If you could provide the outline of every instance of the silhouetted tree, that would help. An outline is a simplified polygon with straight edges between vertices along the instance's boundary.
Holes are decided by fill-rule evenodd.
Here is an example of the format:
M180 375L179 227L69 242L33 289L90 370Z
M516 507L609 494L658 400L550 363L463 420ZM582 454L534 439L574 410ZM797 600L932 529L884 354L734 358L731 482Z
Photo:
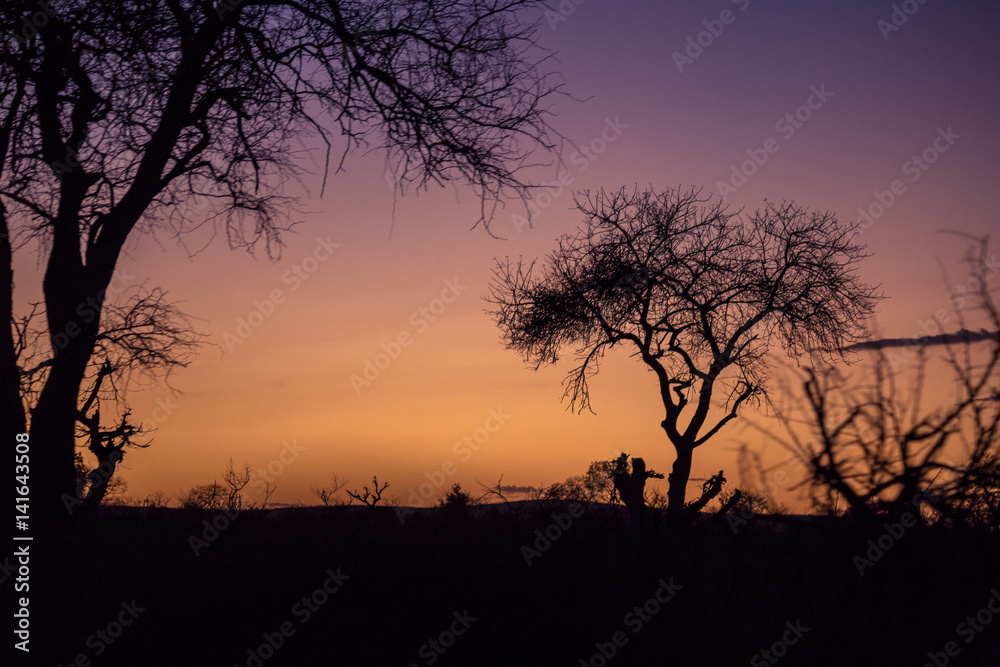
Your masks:
M711 502L715 497L719 495L726 481L722 469L718 474L714 475L703 483L701 497L687 505L686 509L690 514L695 515Z
M791 353L837 350L866 334L862 321L873 309L878 295L854 274L865 249L853 240L856 225L840 226L833 214L812 212L791 203L770 205L748 216L702 198L699 190L629 193L624 190L585 195L576 201L587 222L577 233L563 237L541 271L520 261L498 262L489 300L506 346L522 353L537 366L555 363L566 348L575 351L580 363L566 377L564 398L569 398L570 408L590 409L589 379L598 371L598 363L607 350L619 345L631 350L656 375L665 412L661 425L677 453L669 479L669 512L677 517L682 511L694 452L737 416L742 406L763 396L767 377L763 356L773 343L780 340ZM721 396L724 413L717 419L710 413Z
M832 366L807 371L802 404L780 409L779 416L792 426L786 445L808 465L808 480L817 506L828 511L845 504L852 515L864 521L883 513L898 515L908 511L916 519L987 523L1000 515L1000 312L987 284L996 271L987 255L987 242L982 238L967 257L973 289L960 301L952 299L958 324L964 332L967 319L961 306L982 314L991 330L986 337L955 336L956 341L938 337L943 344L931 347L924 340L914 346L912 366L899 369L891 351L873 342L863 346L876 349L861 379L847 378L843 369ZM940 384L930 366L935 348L943 351L939 359L950 371L952 386ZM805 436L794 427L804 423L808 427Z
M565 482L550 486L546 495L578 502L593 502L614 503L618 500L612 479L612 474L615 468L615 461L596 461L591 463L585 474L568 478Z
M80 504L84 510L94 510L104 498L114 477L117 466L123 459L125 447L129 445L142 447L147 445L132 442L132 437L143 432L129 421L130 414L127 410L121 417L120 423L110 430L102 429L99 396L103 380L114 372L110 363L105 362L99 370L90 393L80 410L77 417L80 434L86 439L88 450L96 457L98 464L88 475L89 484ZM77 498L63 497L64 504L69 510L75 503Z
M196 485L180 496L179 501L181 507L185 509L198 509L215 510L222 509L226 496L226 491L221 485L214 481L212 483L204 485Z
M265 509L270 496L275 492L276 488L271 482L267 482L264 487L256 489L262 494L260 500L253 500L244 490L254 478L251 464L245 464L239 469L235 468L231 458L222 475L223 483L213 482L209 484L194 486L179 498L181 507L187 509L206 509L211 510L224 509L236 512L247 510Z
M72 494L64 493L61 497L63 505L70 514L78 507L85 511L96 508L116 482L115 473L128 447L146 447L150 443L142 438L152 430L132 420L127 398L129 387L169 378L172 371L188 364L203 336L194 329L191 319L166 299L166 293L159 289L147 290L138 284L122 290L121 300L106 304L100 316L100 327L80 392L76 434L79 446L91 453L97 462ZM26 411L30 413L36 405L55 358L53 346L62 347L69 336L65 332L53 339L39 322L45 314L41 304L33 304L27 314L14 320L13 326L21 399ZM113 405L111 426L101 415L106 403ZM98 317L97 311L81 309L82 316Z
M535 27L521 20L535 0L429 0L417 3L400 0L242 0L235 2L188 0L125 4L103 0L67 0L57 3L37 31L0 42L0 317L14 321L12 253L33 238L43 244L45 269L43 286L48 336L71 332L65 345L58 346L31 417L33 514L47 513L50 525L64 515L57 499L74 490L73 445L79 394L99 333L98 318L80 317L85 303L100 311L124 244L141 232L164 227L176 235L207 223L224 232L232 247L263 247L276 257L290 201L281 188L299 173L295 159L303 138L318 136L327 146L327 163L338 131L345 151L374 144L384 149L397 181L404 187L458 179L468 182L483 196L482 221L487 221L497 198L527 193L516 172L538 142L550 147L546 103L557 87L538 67L542 55L532 46ZM18 395L18 374L12 332L6 325L0 334L0 440L7 449L30 424ZM17 26L40 9L34 0L14 0L0 5L0 26ZM213 204L194 221L187 218L187 203L196 196Z
M475 504L474 499L465 491L461 488L460 484L455 483L443 498L439 498L439 507L450 513L461 514L467 511L469 507Z
M347 491L348 496L355 500L357 500L363 504L370 507L375 507L382 499L382 494L389 485L387 482L380 486L377 480L377 476L373 476L373 485L370 490L367 485L363 486L361 491Z
M346 484L347 480L334 475L331 479L332 480L330 485L318 488L310 487L314 494L320 499L324 506L328 507L332 505L344 505L344 500L335 497L339 490Z

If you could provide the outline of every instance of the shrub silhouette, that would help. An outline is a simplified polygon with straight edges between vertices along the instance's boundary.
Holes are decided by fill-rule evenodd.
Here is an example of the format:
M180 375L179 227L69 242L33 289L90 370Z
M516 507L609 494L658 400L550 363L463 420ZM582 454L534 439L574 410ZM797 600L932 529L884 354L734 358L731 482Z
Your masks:
M439 506L447 510L458 511L464 511L476 503L471 496L461 488L460 483L455 483L445 497L439 500Z

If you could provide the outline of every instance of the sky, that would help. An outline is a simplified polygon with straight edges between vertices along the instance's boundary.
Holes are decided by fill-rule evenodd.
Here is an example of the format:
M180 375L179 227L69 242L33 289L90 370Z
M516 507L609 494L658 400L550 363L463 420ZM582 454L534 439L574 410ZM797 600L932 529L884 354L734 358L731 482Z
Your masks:
M674 454L659 425L663 412L653 375L625 353L610 354L591 386L594 413L575 414L559 399L571 359L536 370L503 346L485 303L494 258L543 256L583 221L573 206L574 190L698 186L739 208L786 200L836 214L844 223L862 219L871 254L860 274L886 294L873 325L887 338L920 334L948 298L938 261L962 275L956 263L968 242L941 229L983 235L998 228L996 211L1000 62L1000 6L993 2L734 1L653 3L566 0L541 19L538 42L557 56L548 66L562 76L569 96L554 100L552 125L569 140L562 162L526 173L535 182L569 184L536 196L531 227L516 204L497 212L489 233L471 228L479 214L479 199L461 183L395 197L381 155L353 153L320 197L320 169L304 178L299 220L278 262L228 249L224 237L189 236L183 248L167 235L134 239L118 266L123 282L161 286L197 322L209 342L191 364L164 383L131 394L134 416L157 429L152 447L128 452L120 472L138 498L159 490L174 498L191 486L219 479L228 462L248 463L278 485L271 502L316 504L310 489L337 475L357 489L376 475L404 505L433 504L454 482L476 492L484 484L545 485L585 472L590 462L627 452L668 473ZM695 455L694 480L724 469L737 482L736 451L743 444L774 465L788 455L758 432L732 424ZM17 257L18 300L28 302L41 284L34 256ZM786 504L800 502L783 487Z

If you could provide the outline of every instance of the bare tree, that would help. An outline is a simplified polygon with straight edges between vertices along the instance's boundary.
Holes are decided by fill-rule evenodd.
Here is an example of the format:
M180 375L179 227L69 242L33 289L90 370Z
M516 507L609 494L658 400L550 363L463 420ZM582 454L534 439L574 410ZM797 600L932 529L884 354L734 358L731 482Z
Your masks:
M218 510L223 508L226 496L225 488L213 480L212 484L198 485L193 487L179 497L180 506L185 509L197 509Z
M266 509L269 498L277 489L269 480L263 487L256 489L263 495L259 501L253 499L244 491L254 478L251 464L245 464L239 469L235 468L231 458L222 474L223 484L214 481L209 484L194 486L178 498L182 508L190 509L194 508L211 510L224 509L234 512L240 512L246 510Z
M488 301L507 347L518 351L537 366L555 363L566 348L576 352L578 363L566 377L564 395L572 409L590 409L589 379L597 372L600 359L613 346L626 347L656 375L665 412L661 425L677 454L669 478L669 512L676 517L682 512L695 449L706 443L739 414L741 407L763 397L768 374L762 356L778 340L793 354L803 351L839 350L866 334L862 321L875 307L877 292L858 278L854 269L866 252L854 242L854 226L840 226L833 214L813 212L791 203L770 205L749 215L729 211L721 204L701 197L700 190L630 193L625 189L577 198L577 207L587 218L579 232L562 238L540 272L533 263L498 261ZM722 416L714 417L711 410L721 397Z
M357 500L366 506L373 507L377 505L382 499L382 494L389 485L387 482L380 486L377 480L377 476L373 476L373 485L370 490L367 485L363 487L361 491L347 491L347 493L352 499Z
M103 381L114 373L114 368L106 361L98 372L89 395L78 413L78 432L87 442L87 448L96 457L98 464L88 475L89 485L82 500L77 502L76 497L63 496L63 501L69 511L78 502L84 510L94 510L106 496L113 481L117 465L123 460L125 447L132 446L144 447L149 445L133 442L132 438L144 432L130 422L130 412L125 411L117 425L109 430L102 428L99 397Z
M73 330L65 346L58 347L30 417L35 513L49 513L47 526L60 524L59 496L72 492L74 435L79 392L99 334L97 319L81 317L77 308L94 303L99 313L125 242L144 232L162 229L176 235L205 224L224 234L232 247L264 247L269 256L277 256L292 203L282 188L298 176L302 142L315 136L326 145L327 166L338 134L345 152L369 146L381 147L402 187L459 179L469 183L483 196L482 223L488 221L497 198L527 195L518 171L536 145L552 147L546 104L558 87L539 67L545 56L533 44L535 25L524 24L525 9L542 4L533 0L243 0L234 3L191 0L123 4L106 0L63 0L35 33L0 42L0 314L13 322L13 253L38 240L45 265L44 290L47 335ZM0 440L8 444L29 428L29 417L17 396L19 385L12 328L4 327L0 336L0 411L5 415ZM0 25L16 26L39 9L33 0L13 0L0 6ZM186 205L195 196L213 204L196 219L188 219Z
M330 485L317 488L310 487L314 494L320 499L324 506L328 507L332 505L340 505L345 504L343 500L336 497L336 494L346 485L347 479L332 475Z
M503 492L502 478L502 474L495 485L490 486L477 480L484 492L480 497L476 500L477 504L481 504L489 498L495 498L506 507L510 508L510 502Z
M127 398L129 389L159 380L168 381L172 371L189 363L204 336L195 330L191 319L166 298L166 293L159 289L147 290L143 285L134 285L122 291L121 299L107 304L100 316L101 322L93 354L86 370L76 415L76 435L78 446L91 453L97 461L74 493L64 493L61 498L63 506L72 514L77 507L85 511L94 510L119 481L114 475L126 452L126 447L149 447L151 429L133 421ZM65 346L70 334L63 332L52 338L38 322L46 315L41 304L33 304L29 312L14 321L18 373L20 377L20 396L26 411L33 411L56 355L53 345L58 349ZM98 318L97 311L80 309L81 316ZM108 416L107 403L113 407L111 426L101 415Z
M613 480L613 475L617 462L605 460L591 462L586 473L568 478L565 482L552 485L547 492L548 496L555 496L562 499L584 502L617 503L618 499ZM558 489L558 495L552 493Z
M243 489L250 483L252 476L252 467L247 463L238 471L234 469L232 458L223 474L223 481L226 487L226 498L225 505L227 509L237 511L244 509L245 502L244 498Z
M907 511L916 519L988 523L995 527L1000 516L1000 313L987 284L991 276L985 239L979 239L966 260L970 266L970 309L981 314L989 328L974 336L967 335L967 319L957 301L953 301L960 333L934 337L935 346L924 340L874 341L863 346L875 350L860 380L848 377L842 368L832 366L808 371L800 404L782 409L780 415L791 427L785 444L808 465L808 482L816 506L827 511L844 505L862 521L884 513L899 515ZM898 368L891 347L910 342L915 350L913 366ZM947 373L932 372L933 363L943 364ZM952 386L932 380L951 375Z

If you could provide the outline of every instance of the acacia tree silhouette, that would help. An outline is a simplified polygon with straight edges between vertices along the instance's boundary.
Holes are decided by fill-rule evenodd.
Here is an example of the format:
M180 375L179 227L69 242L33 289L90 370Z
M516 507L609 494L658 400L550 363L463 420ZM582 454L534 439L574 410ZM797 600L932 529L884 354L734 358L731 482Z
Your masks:
M517 171L537 144L552 148L546 103L559 88L539 67L545 56L533 49L534 25L524 23L525 9L541 4L532 0L429 0L420 4L398 0L245 0L235 3L189 0L123 4L104 0L64 0L34 33L0 43L0 315L12 322L14 280L11 254L36 238L46 253L43 285L48 334L71 333L65 346L58 346L36 404L28 415L20 401L17 362L10 326L0 332L0 390L3 448L11 448L18 433L30 428L35 516L51 526L65 516L58 498L74 490L74 430L81 387L99 332L97 318L80 318L78 306L93 302L100 312L121 250L129 237L169 223L177 234L207 223L224 230L231 247L264 248L271 258L280 254L280 236L291 201L280 187L300 172L295 161L297 142L312 135L326 143L328 166L334 127L346 141L340 164L350 150L373 144L383 149L402 188L457 179L467 181L483 197L482 224L488 223L492 201L528 192ZM39 9L34 1L18 0L0 7L0 25L17 26ZM185 205L195 195L214 204L201 220L186 220Z
M832 214L812 212L795 204L769 205L746 217L700 196L700 189L632 192L624 190L584 195L575 202L587 221L577 233L563 237L539 274L534 263L498 261L488 300L507 347L523 353L537 367L555 362L566 347L574 350L580 363L567 374L564 396L572 409L590 409L589 379L598 371L598 363L608 349L621 345L631 349L656 376L666 416L660 423L676 452L668 487L668 513L681 517L694 452L737 416L742 405L764 396L767 376L763 355L777 339L792 353L837 350L867 334L861 320L873 311L878 295L855 275L855 265L865 256L864 248L853 241L855 225L841 226ZM713 420L710 413L718 393L724 397L724 415Z

